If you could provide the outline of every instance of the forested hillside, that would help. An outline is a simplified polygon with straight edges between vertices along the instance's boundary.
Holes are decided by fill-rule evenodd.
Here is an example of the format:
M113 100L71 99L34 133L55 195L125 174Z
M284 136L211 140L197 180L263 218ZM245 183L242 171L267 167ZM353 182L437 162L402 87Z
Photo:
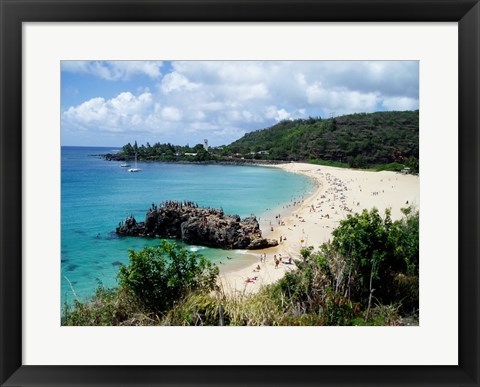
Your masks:
M397 162L404 164L408 158L418 159L419 153L419 110L415 111L363 113L342 116L326 119L317 118L301 119L290 121L283 121L269 128L248 133L228 146L229 153L248 155L255 158L303 161L310 160L325 160L346 163L353 167L360 167ZM409 160L411 165L414 160Z

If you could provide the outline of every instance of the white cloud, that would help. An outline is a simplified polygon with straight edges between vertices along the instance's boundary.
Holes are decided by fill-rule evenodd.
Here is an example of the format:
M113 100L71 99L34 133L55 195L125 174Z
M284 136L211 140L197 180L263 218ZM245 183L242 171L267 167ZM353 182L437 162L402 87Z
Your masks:
M206 132L214 131L218 131L221 127L217 124L206 122L193 122L188 125L186 129L188 133L198 133L200 134Z
M202 103L200 100L199 106L203 109L209 111L217 111L222 110L225 106L225 104L221 102L217 101L213 102Z
M136 75L146 75L153 79L158 78L161 74L160 69L163 63L159 61L62 61L61 64L62 71L74 73L84 73L94 75L101 78L112 81L123 80L127 80Z
M172 72L164 76L160 85L160 89L166 94L167 94L173 91L187 90L192 90L199 87L199 85L191 82L184 76L176 72Z
M231 138L238 139L242 137L247 132L244 128L232 126L227 128L225 127L213 129L211 132L215 137L220 138Z
M388 110L395 110L399 111L408 110L413 110L418 109L419 103L418 99L411 98L407 97L391 97L383 100L382 105Z
M306 91L307 100L310 105L318 105L320 109L326 111L335 110L339 113L343 114L349 112L374 112L378 101L378 94L374 92L363 93L355 90L341 89L330 89L324 88L319 82L308 87Z
M71 107L64 112L62 116L62 124L73 126L79 129L88 130L97 130L120 132L136 128L143 124L145 115L152 105L152 95L149 93L142 94L137 97L129 92L125 92L109 100L99 97L91 99L75 107Z
M77 107L70 107L63 115L69 119L73 121L81 122L82 121L87 124L93 121L100 121L104 119L107 114L107 110L105 104L105 100L99 97L88 100Z
M107 107L113 110L117 111L121 114L133 114L143 110L151 105L152 101L152 94L148 93L144 93L136 97L131 93L129 92L123 92L116 97L106 102Z
M193 113L193 118L196 120L201 121L205 119L206 118L206 114L202 111L198 111Z
M183 74L194 82L208 83L212 85L217 84L223 84L226 82L233 84L258 83L264 81L265 70L272 70L275 62L255 61L179 61L173 63L173 68L179 73Z
M173 107L164 107L161 112L162 118L163 118L170 121L177 121L181 120L182 116L179 110Z
M275 121L281 121L290 118L291 114L286 111L282 107L282 109L276 111Z
M160 74L161 62L62 62L63 71L94 74L104 79L126 79L136 74L148 75L152 80L135 86L136 95L130 92L122 93L111 99L93 98L64 112L63 123L67 126L95 130L120 130L126 133L131 130L140 130L160 136L168 134L177 138L168 141L181 143L201 141L209 132L216 138L210 142L217 145L228 143L237 139L237 135L248 131L267 127L281 120L317 116L328 117L332 111L337 115L359 112L372 112L378 110L409 110L418 108L418 62L358 61L231 61L185 61L162 66L168 74Z
M261 100L266 99L269 95L268 88L264 83L248 84L244 85L232 84L226 84L221 86L216 89L216 92L224 98L231 101L234 100L237 102L252 100Z

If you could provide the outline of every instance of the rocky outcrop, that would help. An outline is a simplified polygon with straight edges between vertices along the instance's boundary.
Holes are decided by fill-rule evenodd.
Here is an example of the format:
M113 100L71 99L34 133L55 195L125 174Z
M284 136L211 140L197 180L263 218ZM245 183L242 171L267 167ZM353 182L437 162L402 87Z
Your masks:
M117 227L116 233L120 235L179 239L186 243L226 249L261 249L278 245L279 241L263 238L257 219L253 216L242 219L237 215L225 215L222 210L207 208L199 208L195 203L187 202L166 202L159 206L153 205L146 215L144 222L137 222L134 217L129 217Z

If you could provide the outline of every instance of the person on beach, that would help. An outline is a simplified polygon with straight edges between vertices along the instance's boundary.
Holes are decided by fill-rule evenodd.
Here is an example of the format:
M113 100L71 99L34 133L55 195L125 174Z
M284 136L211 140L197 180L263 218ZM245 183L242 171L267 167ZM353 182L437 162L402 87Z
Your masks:
M279 260L275 258L275 269L277 269L280 262Z

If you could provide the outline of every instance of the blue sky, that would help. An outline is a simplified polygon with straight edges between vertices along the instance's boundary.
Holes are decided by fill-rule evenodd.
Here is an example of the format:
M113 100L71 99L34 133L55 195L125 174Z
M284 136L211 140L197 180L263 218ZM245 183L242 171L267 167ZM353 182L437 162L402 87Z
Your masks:
M419 70L417 61L187 61L178 62L158 61L61 61L61 119L62 145L95 146L119 146L136 141L140 144L169 143L181 145L202 143L206 137L212 146L228 144L250 131L268 127L282 120L291 119L365 112L419 109Z

